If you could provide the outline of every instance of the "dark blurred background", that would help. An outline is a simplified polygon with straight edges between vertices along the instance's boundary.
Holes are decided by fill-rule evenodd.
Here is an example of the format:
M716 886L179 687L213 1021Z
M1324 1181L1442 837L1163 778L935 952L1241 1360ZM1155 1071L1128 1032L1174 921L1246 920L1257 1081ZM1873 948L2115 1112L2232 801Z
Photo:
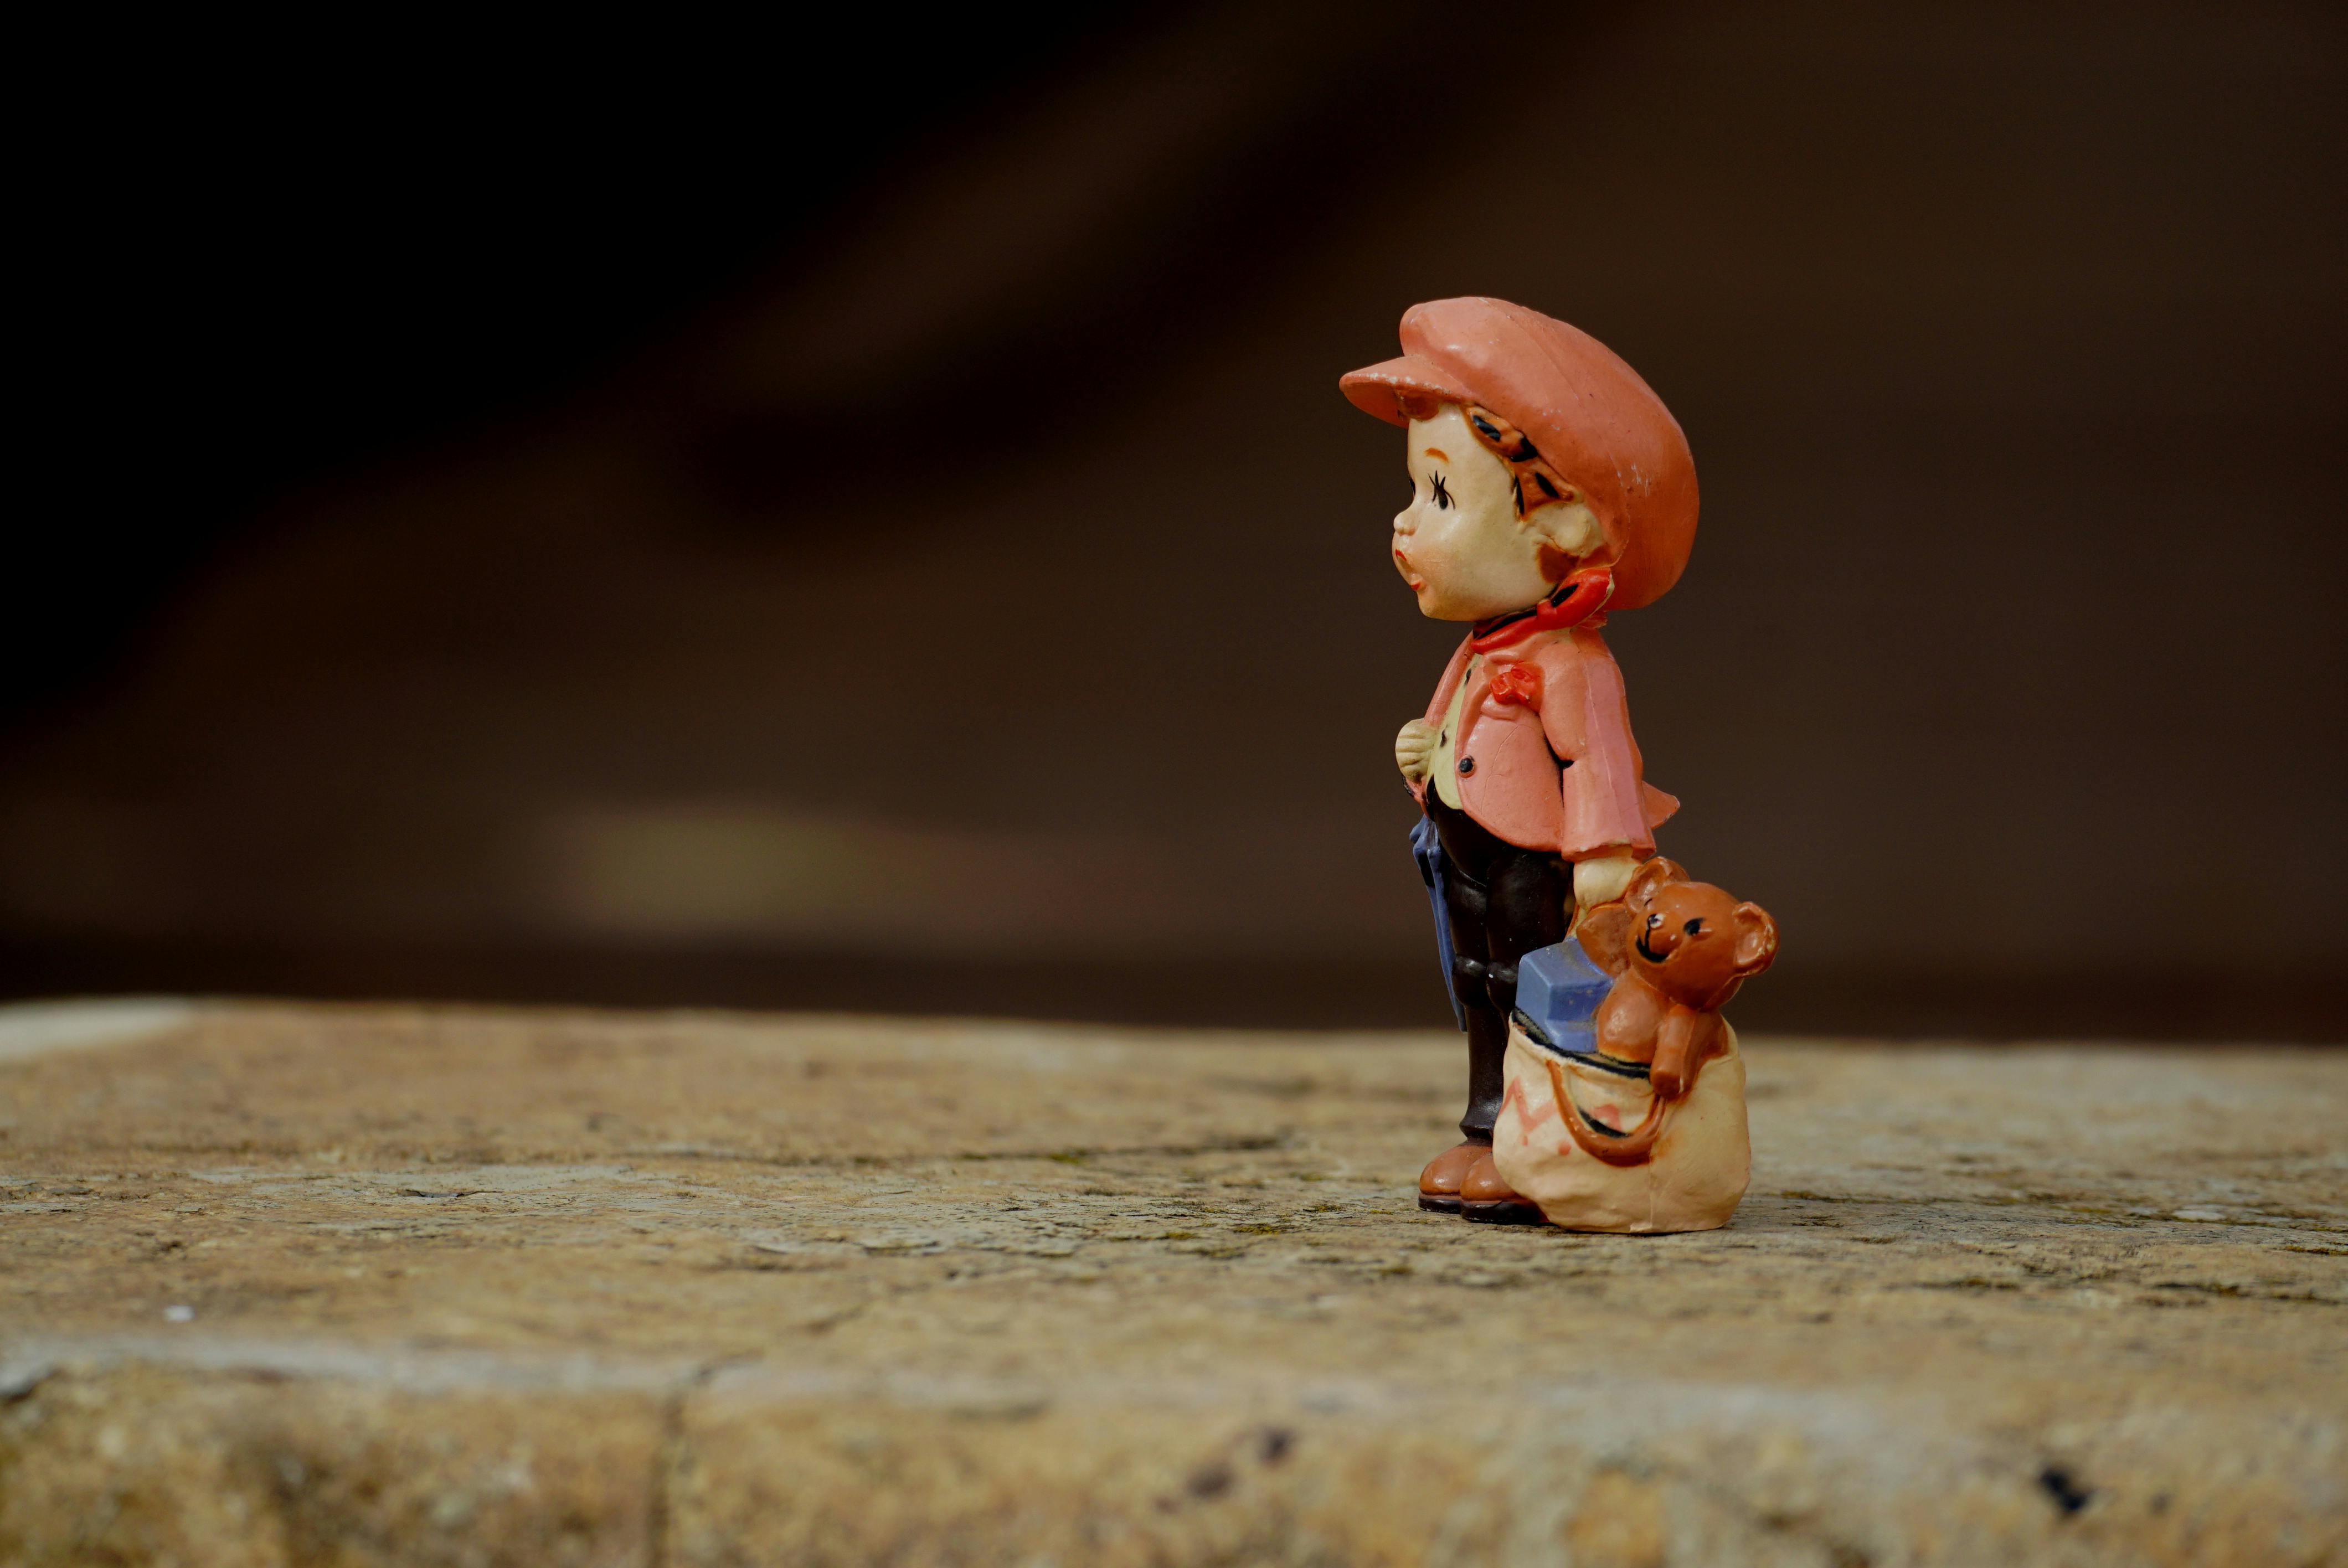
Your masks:
M2119 5L1547 7L1507 18L1386 5L1186 5L942 23L844 18L755 36L163 37L63 50L18 210L26 401L0 735L0 989L16 996L136 990L981 1011L1242 1024L1447 1024L1390 739L1423 705L1457 632L1417 619L1384 542L1405 491L1400 436L1340 399L1337 374L1393 353L1399 313L1420 298L1492 292L1571 320L1622 353L1674 408L1696 451L1705 519L1683 586L1611 627L1652 780L1684 800L1663 850L1779 916L1785 958L1737 1006L1749 1027L1910 1035L2348 1039L2343 431L2343 13L2337 5L2146 4Z

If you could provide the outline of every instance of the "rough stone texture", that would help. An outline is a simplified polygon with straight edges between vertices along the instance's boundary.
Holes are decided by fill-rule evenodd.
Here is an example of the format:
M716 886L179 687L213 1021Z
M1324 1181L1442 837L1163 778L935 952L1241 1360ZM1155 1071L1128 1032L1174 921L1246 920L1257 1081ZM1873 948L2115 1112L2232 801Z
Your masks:
M1296 1563L1740 1564L2341 1563L2348 1546L2348 1057L2322 1051L1901 1048L1749 1039L1756 1182L1726 1231L1641 1239L1470 1225L1416 1210L1410 1178L1445 1140L1462 1070L1452 1039L1166 1034L1036 1026L429 1010L153 1007L113 1033L46 1016L0 1062L0 1562L209 1564Z

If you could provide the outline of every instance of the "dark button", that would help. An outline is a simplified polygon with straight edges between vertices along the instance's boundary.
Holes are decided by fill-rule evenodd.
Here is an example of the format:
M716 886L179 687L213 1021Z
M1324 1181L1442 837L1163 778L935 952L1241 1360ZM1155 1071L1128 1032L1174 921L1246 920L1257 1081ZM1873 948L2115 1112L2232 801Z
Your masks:
M1471 774L1475 769L1475 759L1470 756L1459 758L1457 766L1457 771L1461 776Z

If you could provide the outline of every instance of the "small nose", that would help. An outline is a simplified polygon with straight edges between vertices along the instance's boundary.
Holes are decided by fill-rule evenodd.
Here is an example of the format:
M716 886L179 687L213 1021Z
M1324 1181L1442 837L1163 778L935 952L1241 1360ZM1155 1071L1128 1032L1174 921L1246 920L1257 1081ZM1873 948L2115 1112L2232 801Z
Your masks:
M1394 519L1393 526L1394 532L1399 535L1407 535L1415 531L1416 520L1416 507L1406 509L1396 514Z

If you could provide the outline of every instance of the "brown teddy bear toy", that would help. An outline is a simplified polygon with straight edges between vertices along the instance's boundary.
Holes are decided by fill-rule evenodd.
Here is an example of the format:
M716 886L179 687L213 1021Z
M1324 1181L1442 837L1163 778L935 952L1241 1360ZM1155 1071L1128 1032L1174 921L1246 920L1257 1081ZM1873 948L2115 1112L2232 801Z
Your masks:
M1620 906L1591 912L1578 937L1594 962L1619 976L1594 1020L1594 1050L1564 1050L1518 1028L1512 1030L1504 1069L1506 1095L1494 1148L1498 1174L1555 1224L1583 1229L1651 1231L1713 1228L1727 1222L1750 1178L1741 1061L1734 1034L1718 1012L1745 979L1767 968L1777 950L1777 928L1768 913L1711 885L1691 882L1678 864L1657 856L1638 867Z
M1580 1115L1566 1121L1583 1149L1611 1163L1634 1164L1649 1157L1665 1108L1690 1089L1704 1063L1724 1050L1728 1033L1719 1012L1747 977L1766 969L1776 955L1777 933L1774 919L1756 903L1741 902L1714 885L1691 882L1677 863L1658 856L1642 865L1626 889L1622 904L1629 916L1618 938L1625 968L1595 1020L1597 1050L1611 1059L1647 1064L1653 1099L1646 1123L1632 1133L1599 1127Z

